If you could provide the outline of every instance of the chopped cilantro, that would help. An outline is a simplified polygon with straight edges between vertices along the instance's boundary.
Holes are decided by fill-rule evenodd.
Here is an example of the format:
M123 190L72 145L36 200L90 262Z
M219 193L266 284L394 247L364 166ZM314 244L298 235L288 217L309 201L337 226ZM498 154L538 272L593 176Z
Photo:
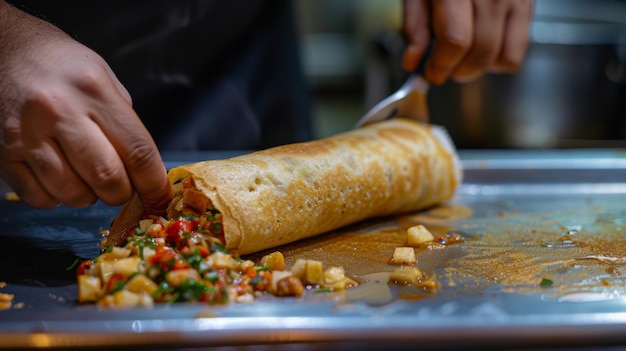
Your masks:
M228 249L224 246L216 243L212 243L210 250L211 253L220 252L225 253L229 253Z
M152 296L155 297L161 293L168 293L173 292L173 289L165 280L158 285L156 290L152 293Z
M267 265L263 266L255 266L254 268L256 272L265 271L267 271L271 269L271 267Z
M207 272L204 276L205 279L212 282L216 282L219 281L219 276L217 271L209 271L211 272Z
M136 238L133 242L132 244L139 249L139 256L143 261L144 257L144 247L148 247L154 250L156 248L156 244L155 244L152 236L151 235L147 235L140 238Z
M110 291L109 290L108 294L112 294L123 289L126 283L125 281L116 281Z
M222 229L222 224L218 222L214 222L216 223L212 223L211 230L212 228L213 232L217 233L217 234L221 233Z
M546 287L551 286L553 285L553 281L549 279L545 278L543 278L540 283L539 285L542 287Z
M72 264L65 269L67 271L73 270L73 269L77 267L80 261L80 259L81 258L77 257Z
M327 293L332 292L332 288L328 288L329 287L325 288L320 288L313 291L315 293Z
M198 269L197 267L198 272L202 274L203 273L211 269L211 266L208 264L203 260L201 260L198 265Z

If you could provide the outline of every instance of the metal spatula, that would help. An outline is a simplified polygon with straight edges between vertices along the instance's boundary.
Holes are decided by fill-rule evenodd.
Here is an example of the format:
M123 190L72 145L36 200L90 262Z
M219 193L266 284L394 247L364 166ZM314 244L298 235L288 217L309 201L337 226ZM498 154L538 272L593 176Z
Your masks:
M427 104L427 92L430 84L420 75L412 73L404 84L395 92L374 106L356 123L355 128L357 128L367 124L384 120L397 116L419 120L425 122L429 122L429 114Z
M367 124L389 119L393 117L398 116L414 119L425 122L429 122L429 113L427 105L427 94L429 87L429 83L423 76L424 68L426 60L430 53L433 41L432 39L424 54L420 63L414 73L410 74L406 82L395 92L374 106L356 123L354 129Z

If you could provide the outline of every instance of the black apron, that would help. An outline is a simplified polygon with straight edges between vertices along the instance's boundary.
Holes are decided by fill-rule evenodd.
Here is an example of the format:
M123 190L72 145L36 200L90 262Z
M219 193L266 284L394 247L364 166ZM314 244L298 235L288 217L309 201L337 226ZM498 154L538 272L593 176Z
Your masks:
M108 63L132 96L134 108L155 139L161 151L172 150L255 149L311 139L310 100L300 61L293 2L289 0L118 0L100 1L68 0L16 0L10 2L24 10L49 21L101 55Z

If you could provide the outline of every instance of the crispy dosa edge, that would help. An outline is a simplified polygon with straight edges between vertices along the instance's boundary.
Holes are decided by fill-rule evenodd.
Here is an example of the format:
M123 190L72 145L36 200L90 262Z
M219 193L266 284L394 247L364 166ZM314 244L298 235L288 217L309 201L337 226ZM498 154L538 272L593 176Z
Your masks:
M242 255L277 246L332 230L367 218L419 210L451 199L462 179L462 173L453 143L442 128L400 118L396 118L320 140L280 146L225 160L209 160L176 167L169 171L170 182L184 176L192 176L198 189L204 192L223 215L227 249ZM137 213L136 209L119 212L119 217L127 217ZM123 218L120 225L132 222L131 218Z
M120 246L124 244L128 235L129 230L133 229L139 222L144 212L142 203L138 195L135 193L131 199L127 203L123 205L113 222L109 231L109 234L101 242L100 248L102 251L111 246Z

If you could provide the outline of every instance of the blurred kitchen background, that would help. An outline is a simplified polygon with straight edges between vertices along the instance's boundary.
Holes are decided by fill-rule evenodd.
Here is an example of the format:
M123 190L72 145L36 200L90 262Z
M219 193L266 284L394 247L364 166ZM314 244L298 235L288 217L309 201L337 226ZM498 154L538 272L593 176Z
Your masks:
M466 84L447 83L430 89L429 104L432 122L446 127L459 148L472 149L511 148L585 148L626 147L626 0L535 0L535 10L531 31L531 45L522 69L513 75L488 75ZM403 41L400 32L402 9L401 0L297 0L302 39L303 59L314 99L315 133L319 138L350 129L366 110L399 87L407 76L400 68Z

